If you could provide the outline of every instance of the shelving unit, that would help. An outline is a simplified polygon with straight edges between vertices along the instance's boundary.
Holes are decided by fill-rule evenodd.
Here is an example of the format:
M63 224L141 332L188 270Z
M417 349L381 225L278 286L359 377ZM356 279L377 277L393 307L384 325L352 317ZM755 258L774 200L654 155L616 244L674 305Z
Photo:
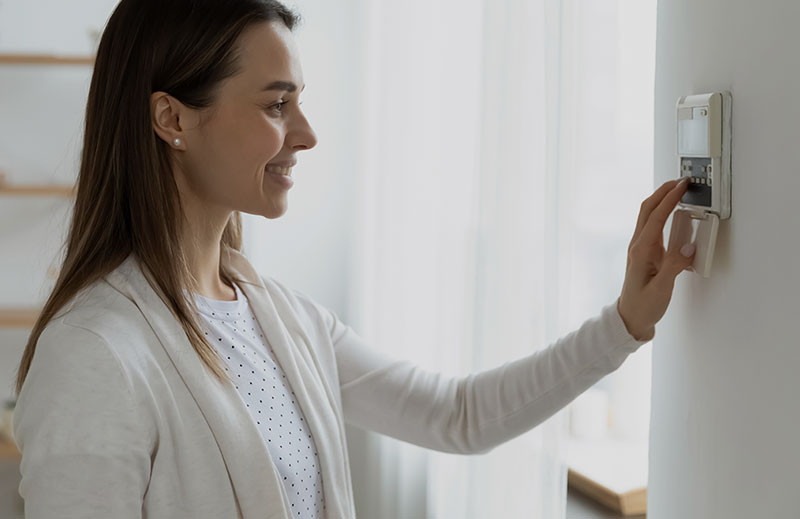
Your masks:
M42 184L12 184L7 181L7 176L4 172L0 172L0 196L19 197L51 197L72 198L75 194L76 185ZM94 65L95 56L72 56L49 54L28 54L0 53L0 65L22 66L31 65L62 66L66 65L79 66ZM21 308L0 308L0 329L23 328L31 328L42 309L36 308ZM0 445L0 456L4 452Z
M8 175L4 172L0 172L0 197L49 197L72 198L76 192L76 185L21 183L8 183ZM49 54L26 54L0 53L0 66L94 66L95 56L72 56ZM30 329L35 323L42 308L24 307L0 308L0 330L7 329ZM14 442L0 434L0 460L21 460L21 454ZM51 267L48 271L48 278L58 274Z
M0 53L0 65L94 65L95 56L72 56L48 54L28 54ZM0 195L13 196L48 196L69 197L74 196L74 186L68 185L42 185L30 184L14 185L7 182L4 174L0 171Z

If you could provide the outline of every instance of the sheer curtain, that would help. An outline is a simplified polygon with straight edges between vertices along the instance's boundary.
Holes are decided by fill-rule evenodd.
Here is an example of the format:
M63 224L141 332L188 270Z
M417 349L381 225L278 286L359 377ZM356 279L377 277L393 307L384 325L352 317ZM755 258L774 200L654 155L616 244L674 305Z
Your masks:
M617 92L608 92L608 127L588 136L578 127L594 75L603 76L603 63L585 62L581 33L587 24L584 3L616 13L623 0L593 3L570 0L417 0L402 2L371 0L365 3L364 114L358 189L358 243L351 275L355 285L348 312L353 326L373 346L450 376L465 376L529 355L568 333L619 295L627 242L613 242L622 257L608 275L620 277L616 287L607 279L588 279L575 287L573 257L581 222L606 209L601 199L586 204L581 157L587 140L615 140ZM358 514L369 519L483 519L489 517L548 519L564 517L566 506L568 415L564 409L536 428L480 456L463 456L431 451L387 437L349 429L349 441L357 441L362 463L353 471ZM652 184L651 164L647 163L637 187L619 188L618 172L611 173L595 196L628 196L618 207L613 239L631 236L639 204ZM596 305L587 311L575 311L573 296L591 293ZM640 157L644 149L624 150L628 157ZM602 277L608 263L592 265ZM591 189L604 183L593 178ZM642 137L634 136L634 149Z

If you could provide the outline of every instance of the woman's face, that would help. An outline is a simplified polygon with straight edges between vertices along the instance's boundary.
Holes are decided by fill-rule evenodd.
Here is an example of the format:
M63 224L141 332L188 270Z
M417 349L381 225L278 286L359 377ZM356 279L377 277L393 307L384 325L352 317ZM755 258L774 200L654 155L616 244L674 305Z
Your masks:
M240 37L240 72L222 82L215 105L199 113L180 105L187 127L182 127L179 136L183 142L176 149L171 138L167 141L176 152L178 184L182 191L189 190L205 211L228 214L231 209L275 219L286 212L288 192L292 179L271 172L273 164L293 164L298 160L297 151L313 148L316 144L316 136L300 107L299 98L304 86L297 48L290 30L280 20L250 26Z

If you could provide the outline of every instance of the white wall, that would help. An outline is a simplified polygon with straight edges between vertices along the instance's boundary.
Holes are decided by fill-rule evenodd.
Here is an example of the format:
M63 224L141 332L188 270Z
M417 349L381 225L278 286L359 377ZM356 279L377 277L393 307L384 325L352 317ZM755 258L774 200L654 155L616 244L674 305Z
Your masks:
M687 272L679 277L669 310L657 328L653 351L652 404L649 466L648 519L738 519L800 517L798 470L800 466L800 407L798 403L800 354L797 325L800 296L800 275L797 258L800 253L800 218L795 212L800 191L800 168L797 155L800 117L800 70L798 63L800 4L794 0L741 1L719 0L662 0L658 6L655 111L655 185L677 176L675 102L682 95L730 89L733 95L732 218L721 223L712 275L708 280Z

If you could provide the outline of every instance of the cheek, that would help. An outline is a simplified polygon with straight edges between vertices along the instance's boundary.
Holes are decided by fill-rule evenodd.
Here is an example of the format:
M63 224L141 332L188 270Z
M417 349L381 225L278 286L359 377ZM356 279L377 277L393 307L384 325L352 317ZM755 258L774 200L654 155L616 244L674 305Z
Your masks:
M261 169L268 162L274 159L279 153L283 144L283 135L281 126L272 121L260 109L250 113L242 114L237 118L224 125L217 134L219 144L217 148L221 159L233 169L240 173Z
M262 112L254 114L242 114L238 117L233 116L215 127L213 131L208 133L199 166L206 170L207 180L214 188L226 191L242 187L252 189L254 180L259 180L264 166L279 154L283 143L282 129L270 121Z

